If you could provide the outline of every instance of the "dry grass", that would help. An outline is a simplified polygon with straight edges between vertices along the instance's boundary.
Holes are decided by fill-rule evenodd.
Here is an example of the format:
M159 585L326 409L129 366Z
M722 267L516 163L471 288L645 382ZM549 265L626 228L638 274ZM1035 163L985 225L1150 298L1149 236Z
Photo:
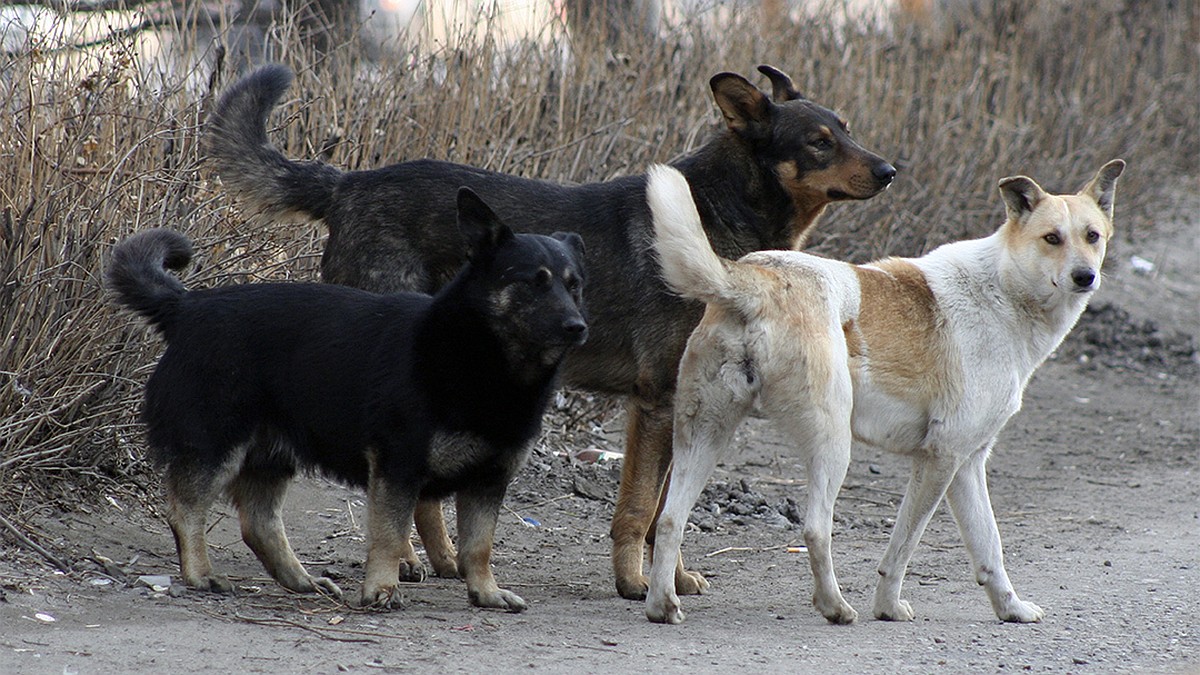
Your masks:
M564 58L570 40L552 25L538 41L506 47L484 39L368 65L356 62L352 44L331 55L314 55L285 31L275 55L299 71L298 87L281 112L273 138L292 157L326 156L342 168L369 168L408 158L433 157L563 181L593 181L641 171L651 162L667 160L702 143L717 121L706 80L723 69L750 75L758 62L784 68L808 95L845 113L862 143L896 162L902 173L889 193L870 201L831 208L812 244L823 251L860 260L886 253L915 254L948 239L985 233L1002 217L995 180L1013 173L1029 173L1050 189L1074 189L1104 161L1118 155L1130 161L1118 201L1119 226L1125 236L1150 233L1157 203L1200 175L1198 8L1193 2L1043 2L1011 24L969 17L957 33L916 24L874 29L819 19L764 28L756 12L734 14L715 25L686 24L651 46L626 45L618 55L577 45L572 59ZM110 244L138 229L165 224L195 238L200 254L186 281L193 287L268 278L314 280L324 230L312 223L257 223L240 212L205 169L198 135L213 95L206 74L187 73L163 87L137 70L127 44L115 41L56 69L45 52L16 55L0 70L0 160L7 169L0 173L0 503L17 510L56 494L79 494L97 476L136 486L143 467L137 415L139 392L162 345L136 321L105 303L99 275ZM234 77L223 66L212 81Z

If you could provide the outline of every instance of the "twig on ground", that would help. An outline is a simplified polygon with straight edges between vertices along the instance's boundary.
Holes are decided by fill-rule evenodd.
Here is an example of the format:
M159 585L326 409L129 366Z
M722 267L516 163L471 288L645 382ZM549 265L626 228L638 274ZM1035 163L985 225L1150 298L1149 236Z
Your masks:
M38 553L62 571L67 572L71 572L71 566L43 547L35 542L26 535L5 517L0 514L0 522L21 544Z

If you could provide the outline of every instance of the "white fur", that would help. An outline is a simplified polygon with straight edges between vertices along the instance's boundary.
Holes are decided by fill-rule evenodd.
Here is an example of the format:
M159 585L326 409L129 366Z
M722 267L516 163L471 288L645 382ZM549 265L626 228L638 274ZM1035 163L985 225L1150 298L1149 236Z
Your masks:
M740 422L756 406L790 436L807 465L810 488L804 532L815 582L814 604L830 622L849 623L858 616L839 591L830 553L833 504L847 469L852 443L866 444L911 456L914 468L890 542L880 564L873 611L879 619L912 620L912 607L900 597L901 582L914 550L939 501L946 495L973 563L975 575L1002 621L1039 622L1043 609L1018 598L1004 568L1002 548L987 489L985 465L999 431L1018 409L1029 377L1074 325L1099 281L1099 269L1111 228L1112 196L1124 162L1108 163L1079 195L1051 196L1024 176L1000 181L1010 220L990 237L944 245L922 258L886 261L862 268L797 252L756 252L735 263L719 259L707 244L684 177L668 167L651 169L648 191L664 278L676 293L708 303L707 314L691 337L682 360L677 391L673 466L669 491L659 521L645 614L653 621L677 623L684 619L673 580L686 517ZM932 321L908 320L918 338L889 335L875 324L861 327L869 305L877 317L900 305L894 296L868 296L859 274L888 275L927 308ZM934 372L913 375L882 357L886 348L935 365Z

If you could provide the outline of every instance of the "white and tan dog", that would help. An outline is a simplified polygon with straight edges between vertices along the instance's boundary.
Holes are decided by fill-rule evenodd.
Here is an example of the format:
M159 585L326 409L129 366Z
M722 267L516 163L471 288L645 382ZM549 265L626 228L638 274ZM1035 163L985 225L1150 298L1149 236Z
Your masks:
M1000 180L1008 220L992 236L944 245L918 259L891 258L860 267L793 251L751 253L735 262L717 257L708 244L685 179L674 168L656 167L650 174L648 194L664 278L675 293L707 303L704 318L690 338L680 368L676 403L674 458L669 490L659 522L645 614L653 622L679 623L684 618L673 580L687 516L741 421L755 408L790 435L807 466L810 492L803 530L814 578L814 605L830 623L851 623L858 615L840 594L830 552L833 504L847 472L852 442L911 456L912 473L879 574L872 612L881 620L912 620L914 610L900 596L901 583L914 550L940 499L946 495L976 572L1000 620L1039 622L1044 610L1018 597L1004 569L1001 541L988 494L984 464L1002 427L1019 408L1028 378L1072 328L1100 281L1100 269L1111 233L1115 184L1126 163L1113 159L1077 195L1050 195L1024 175Z

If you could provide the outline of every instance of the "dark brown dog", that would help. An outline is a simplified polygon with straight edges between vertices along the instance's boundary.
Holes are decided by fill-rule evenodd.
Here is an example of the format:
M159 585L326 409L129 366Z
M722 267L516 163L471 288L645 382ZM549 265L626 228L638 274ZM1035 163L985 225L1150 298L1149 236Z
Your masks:
M324 163L289 161L266 138L266 116L291 84L293 74L282 66L266 66L238 82L224 94L208 125L209 152L224 184L272 217L294 214L324 220L331 234L321 263L324 280L380 292L400 290L435 291L463 264L464 246L455 229L454 195L460 186L470 186L501 216L545 233L568 228L584 236L589 274L590 339L567 359L563 373L568 386L628 396L627 445L620 492L612 526L614 571L619 594L630 599L644 598L648 583L642 572L644 543L655 517L671 455L673 396L678 363L688 337L702 315L702 305L674 296L661 281L650 245L653 234L643 175L572 187L443 162L418 160L367 171L344 172ZM759 66L775 89L770 98L739 74L720 73L709 82L727 127L701 148L673 163L687 178L714 250L734 259L754 250L796 248L827 205L834 201L870 198L889 186L895 167L857 144L842 117L799 94L788 76L770 66ZM422 504L416 523L437 574L456 574L453 551L436 504ZM678 593L698 593L708 582L679 566L676 579Z

